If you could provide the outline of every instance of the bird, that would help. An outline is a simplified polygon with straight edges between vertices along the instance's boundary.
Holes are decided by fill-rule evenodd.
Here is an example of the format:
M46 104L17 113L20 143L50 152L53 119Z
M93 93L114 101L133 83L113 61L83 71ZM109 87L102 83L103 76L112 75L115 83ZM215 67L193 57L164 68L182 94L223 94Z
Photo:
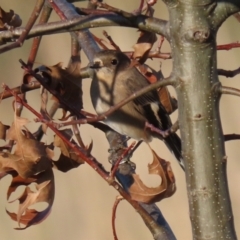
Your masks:
M122 52L117 50L101 50L94 55L93 60L89 65L92 70L91 76L92 80L90 90L90 94L93 106L97 114L100 115L106 112L112 107L136 92L150 84L143 74L141 74L136 67L131 65L131 59ZM156 137L163 141L179 162L180 166L184 169L184 164L181 151L181 141L179 137L176 133L172 133L165 138L161 135L146 128L145 126L146 122L163 131L168 129L173 125L170 118L164 107L159 100L157 90L152 90L134 99L112 113L103 120L104 123L117 132L136 140L142 140L148 143L152 140L153 137Z

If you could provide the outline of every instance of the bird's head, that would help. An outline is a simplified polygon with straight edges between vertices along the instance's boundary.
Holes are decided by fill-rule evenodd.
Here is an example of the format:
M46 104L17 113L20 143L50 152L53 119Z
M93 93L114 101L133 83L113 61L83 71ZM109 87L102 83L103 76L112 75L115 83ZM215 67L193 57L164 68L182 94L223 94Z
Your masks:
M131 61L130 60L125 54L119 51L113 50L104 50L95 54L92 65L91 63L90 66L90 68L94 69L96 71L102 71L114 73L117 73L117 71L122 70L123 70L129 66Z

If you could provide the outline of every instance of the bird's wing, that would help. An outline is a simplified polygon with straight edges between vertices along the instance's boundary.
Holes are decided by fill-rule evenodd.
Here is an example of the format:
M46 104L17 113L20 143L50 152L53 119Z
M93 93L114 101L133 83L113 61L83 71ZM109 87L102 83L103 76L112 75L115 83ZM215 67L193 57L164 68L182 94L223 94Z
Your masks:
M126 81L126 88L128 88L131 93L132 94L137 91L142 89L150 84L146 78L134 67L129 71L128 69L128 77ZM145 105L152 103L158 103L159 101L158 95L156 90L154 90L146 93L135 99L134 102L138 105L144 106ZM137 79L135 79L136 77L137 75Z
M156 90L153 90L148 92L133 100L134 106L134 107L140 114L144 116L149 123L154 125L154 126L164 130L168 129L172 125L171 120L165 109L162 105L159 100L158 94ZM131 74L128 74L128 78L126 82L126 88L128 88L131 93L129 94L132 94L137 91L149 85L150 84L144 76L135 68L133 68L131 72ZM138 76L137 83L136 85L136 79L132 80L133 76Z

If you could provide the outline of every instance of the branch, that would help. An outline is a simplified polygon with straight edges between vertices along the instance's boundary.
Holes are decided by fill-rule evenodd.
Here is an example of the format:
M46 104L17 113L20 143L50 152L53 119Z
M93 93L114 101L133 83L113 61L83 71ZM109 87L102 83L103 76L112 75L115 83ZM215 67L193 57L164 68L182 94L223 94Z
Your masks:
M119 204L121 200L122 200L124 199L120 196L118 196L115 201L112 212L112 228L113 232L114 240L118 240L116 232L115 222L116 216L116 211Z
M36 58L37 54L41 41L42 38L41 37L37 37L33 39L33 41L30 54L27 63L29 67L32 67ZM45 3L43 7L39 21L39 24L42 24L47 23L50 17L52 10L48 5L48 4Z
M236 69L231 71L232 70L217 69L218 76L219 75L224 76L228 78L231 77L231 78L239 74L240 74L240 67Z
M82 30L87 28L91 28L111 26L118 26L138 28L144 31L154 32L155 33L160 34L169 39L168 32L167 21L149 17L142 15L135 16L128 19L114 13L105 13L107 14L96 15L92 15L84 17L76 17L63 21L54 22L46 24L40 24L33 27L29 33L27 38L31 38L33 37L51 34L67 32ZM10 41L17 38L21 35L25 28L17 28L10 31L4 31L0 32L0 42L5 41L5 42Z
M223 94L227 94L231 95L240 96L240 91L239 89L228 87L222 86L218 88L219 92L219 93Z
M219 28L224 21L230 16L240 11L240 1L238 0L218 0L214 12L212 20L213 20L214 26L215 28Z
M18 40L13 43L6 46L0 49L0 54L10 50L14 48L21 47L23 44L27 36L33 25L37 19L41 10L43 6L45 1L43 0L38 0L34 8L26 26L22 32Z
M235 48L239 48L240 47L240 43L238 42L232 42L234 43L219 45L217 46L217 50L227 50L227 51L232 49Z
M114 48L115 49L119 51L121 51L121 50L117 44L115 43L110 35L108 35L108 34L104 29L103 34L109 41L109 42Z
M226 141L235 140L240 140L240 134L228 134L224 135L224 139L226 143Z
M92 61L94 54L100 50L93 37L89 30L87 28L83 28L81 29L77 29L74 31L78 30L82 30L74 33L71 33L72 37L76 38L80 46L90 61ZM79 14L76 11L75 6L70 3L64 0L55 0L54 2L49 0L49 1L54 8L55 6L55 11L57 11L63 20L64 19L73 19L78 18L82 19L85 17L80 16L79 18Z

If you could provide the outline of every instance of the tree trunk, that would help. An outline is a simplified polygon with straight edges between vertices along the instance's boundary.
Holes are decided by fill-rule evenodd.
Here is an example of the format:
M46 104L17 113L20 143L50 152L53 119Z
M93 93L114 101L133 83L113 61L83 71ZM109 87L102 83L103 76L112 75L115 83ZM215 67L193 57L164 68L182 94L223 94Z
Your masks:
M217 29L213 27L210 17L213 5L210 0L203 1L187 0L189 1L176 2L176 6L172 6L168 3L170 17L169 22L170 41L173 59L173 69L172 74L175 79L175 86L178 98L179 106L179 119L184 158L186 169L186 176L190 213L193 235L193 239L236 239L226 173L226 159L223 136L219 113L219 105L220 95L215 91L220 84L217 73L216 58L216 37ZM173 0L170 4L174 5Z

